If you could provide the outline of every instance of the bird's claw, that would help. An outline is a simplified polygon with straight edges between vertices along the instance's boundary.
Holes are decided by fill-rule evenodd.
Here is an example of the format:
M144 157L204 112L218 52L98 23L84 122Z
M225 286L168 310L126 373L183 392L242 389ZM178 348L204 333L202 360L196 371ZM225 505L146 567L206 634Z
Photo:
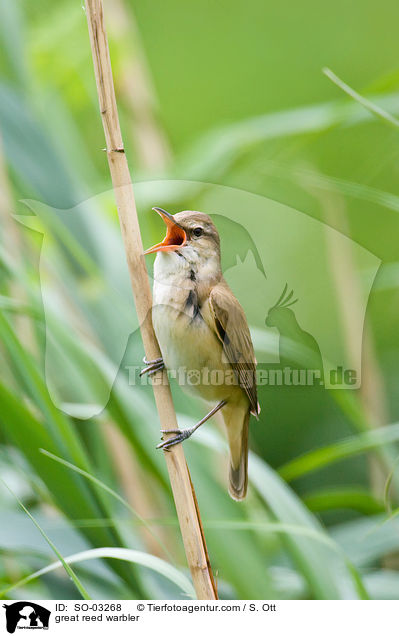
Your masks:
M140 373L138 377L142 377L144 374L148 374L149 377L158 371L164 369L164 363L162 358L163 357L148 361L144 356L143 361L146 366Z
M168 433L175 433L175 436L160 443L156 446L157 449L168 450L173 446L183 442L186 439L191 436L193 431L190 429L181 430L179 429L174 429L172 430L162 430L161 432L165 434Z

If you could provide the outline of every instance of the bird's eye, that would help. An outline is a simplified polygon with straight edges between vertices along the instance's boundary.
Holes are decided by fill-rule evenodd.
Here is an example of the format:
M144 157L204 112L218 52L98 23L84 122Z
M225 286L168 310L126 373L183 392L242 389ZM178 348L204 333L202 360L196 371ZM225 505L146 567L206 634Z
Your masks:
M203 229L200 227L196 227L193 231L194 236L198 237L202 235L203 233Z

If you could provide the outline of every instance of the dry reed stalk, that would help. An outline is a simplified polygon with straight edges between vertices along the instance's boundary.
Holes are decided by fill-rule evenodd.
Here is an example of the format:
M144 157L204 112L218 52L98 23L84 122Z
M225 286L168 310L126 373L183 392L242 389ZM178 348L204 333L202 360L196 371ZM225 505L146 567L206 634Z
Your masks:
M151 314L152 300L143 250L132 184L123 145L118 115L107 39L103 14L102 0L85 0L87 18L101 115L105 134L109 166L113 184L121 229L141 333L147 359L155 359L161 355L150 318ZM182 446L178 445L165 455L186 555L198 599L216 599L217 595L204 537L195 494L191 481ZM169 430L178 428L170 389L164 372L163 382L153 382L153 389L162 429Z

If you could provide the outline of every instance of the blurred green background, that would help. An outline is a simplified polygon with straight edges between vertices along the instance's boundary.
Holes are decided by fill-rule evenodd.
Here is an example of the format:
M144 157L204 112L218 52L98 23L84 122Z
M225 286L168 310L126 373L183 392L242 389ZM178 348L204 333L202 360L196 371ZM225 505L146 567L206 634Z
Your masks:
M104 5L124 142L136 189L144 245L158 242L163 225L150 210L153 204L172 210L195 209L230 215L210 183L265 197L266 213L242 209L242 225L258 223L257 247L264 260L273 237L266 210L292 209L327 224L382 260L368 302L363 338L361 389L329 391L318 387L261 387L262 420L251 425L250 491L243 505L229 500L226 485L226 453L221 432L211 423L185 446L221 598L399 598L398 451L398 248L399 212L398 171L399 130L351 99L321 72L325 66L384 110L399 118L398 9L397 2L268 2L105 0ZM99 113L85 15L80 2L0 0L0 232L0 349L2 361L0 380L0 502L0 591L4 598L80 598L81 592L61 569L23 580L55 560L54 552L15 498L20 499L64 557L81 554L72 568L91 598L185 598L189 591L188 576L163 456L155 451L160 429L150 386L132 386L126 367L139 364L143 354L124 266ZM349 251L335 253L331 245L323 250L338 317L333 337L352 354L359 299L366 275ZM278 290L266 284L253 307L242 285L235 289L257 334ZM230 264L247 257L240 234L229 234L229 224L220 227L224 257ZM180 424L189 424L203 415L203 408L172 386ZM309 236L295 236L295 251L309 259ZM97 410L92 398L112 388L105 410ZM28 207L40 217L17 222L13 216L30 214ZM126 351L121 350L121 333L131 334ZM46 348L58 354L54 368L46 356ZM108 558L87 560L100 547ZM311 306L315 318L322 309L315 300ZM164 571L153 555L172 565ZM63 465L40 448L70 463ZM276 273L266 267L267 281Z

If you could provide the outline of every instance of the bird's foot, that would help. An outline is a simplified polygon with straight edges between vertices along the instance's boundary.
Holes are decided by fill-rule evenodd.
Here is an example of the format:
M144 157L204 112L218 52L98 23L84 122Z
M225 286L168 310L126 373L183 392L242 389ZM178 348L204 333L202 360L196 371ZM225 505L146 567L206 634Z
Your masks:
M193 427L186 429L181 430L179 429L165 430L161 430L161 434L167 434L174 433L175 436L159 443L156 447L158 449L167 450L171 447L182 442L193 434L197 427L193 425Z
M189 428L181 430L180 429L162 430L161 431L162 434L175 434L175 437L166 440L157 445L157 449L167 450L171 447L182 442L186 439L190 437L197 429L209 419L226 404L226 400L222 400L204 417L196 424Z
M165 366L162 358L158 358L154 360L152 360L148 361L144 356L143 361L146 366L140 373L139 375L141 378L144 374L148 374L149 377L158 371L164 369Z

